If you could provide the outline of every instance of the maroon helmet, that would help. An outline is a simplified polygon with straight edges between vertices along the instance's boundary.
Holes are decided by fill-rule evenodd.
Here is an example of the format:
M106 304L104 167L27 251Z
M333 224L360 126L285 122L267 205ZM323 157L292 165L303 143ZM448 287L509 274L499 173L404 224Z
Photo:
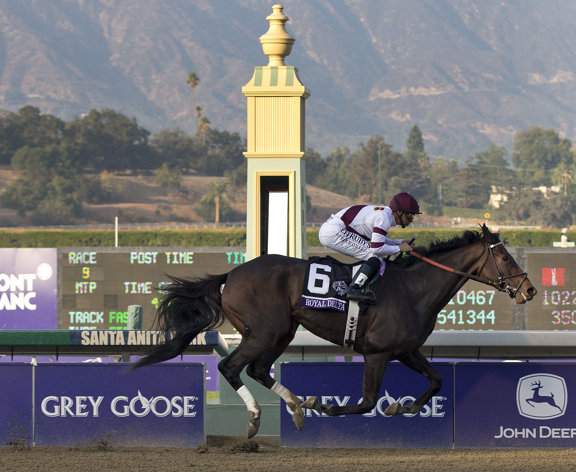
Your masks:
M394 196L390 202L389 207L394 211L402 211L406 213L416 214L420 214L419 205L416 199L409 194L404 192L405 193L400 193Z

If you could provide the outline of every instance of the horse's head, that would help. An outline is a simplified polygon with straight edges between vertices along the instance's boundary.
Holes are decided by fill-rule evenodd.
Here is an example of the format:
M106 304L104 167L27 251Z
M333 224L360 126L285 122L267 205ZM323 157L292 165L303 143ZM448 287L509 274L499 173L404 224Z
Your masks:
M499 290L508 293L510 297L515 299L516 303L522 304L533 299L537 291L528 278L526 273L519 266L496 235L492 234L485 224L482 227L482 240L486 246L486 260L479 275L487 279L497 282Z

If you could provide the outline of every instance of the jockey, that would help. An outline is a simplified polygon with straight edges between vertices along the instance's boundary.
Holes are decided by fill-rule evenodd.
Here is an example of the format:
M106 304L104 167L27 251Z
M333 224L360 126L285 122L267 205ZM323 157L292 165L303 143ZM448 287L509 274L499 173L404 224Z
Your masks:
M413 241L386 238L391 226L400 225L405 228L412 222L415 214L420 214L418 202L409 193L399 193L393 197L388 206L356 205L345 208L334 214L322 225L319 231L320 242L325 246L343 254L365 261L358 270L351 284L347 294L348 299L371 303L375 302L375 294L370 290L366 290L369 283L379 269L384 257L400 252L410 252L414 246Z

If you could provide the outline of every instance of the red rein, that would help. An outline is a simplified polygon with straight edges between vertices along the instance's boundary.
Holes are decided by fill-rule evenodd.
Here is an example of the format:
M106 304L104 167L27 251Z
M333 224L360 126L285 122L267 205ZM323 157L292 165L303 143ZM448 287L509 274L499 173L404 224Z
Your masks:
M454 273L460 273L454 269L439 263L419 254L412 250L409 254L422 260L430 264L440 268L446 271Z

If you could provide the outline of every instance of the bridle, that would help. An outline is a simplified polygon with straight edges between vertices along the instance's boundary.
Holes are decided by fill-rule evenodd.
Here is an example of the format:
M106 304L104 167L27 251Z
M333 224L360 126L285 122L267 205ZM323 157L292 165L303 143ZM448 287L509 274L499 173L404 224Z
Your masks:
M523 272L512 275L503 275L502 271L498 263L493 250L496 247L503 244L501 241L497 243L486 245L485 258L478 272L481 272L490 257L494 264L498 273L498 280L492 280L458 270L439 263L419 254L412 250L409 254L441 269L479 282L496 288L498 291L507 293L512 298L514 298L527 278L527 273ZM514 278L522 276L522 280L516 289L508 283L508 279Z

